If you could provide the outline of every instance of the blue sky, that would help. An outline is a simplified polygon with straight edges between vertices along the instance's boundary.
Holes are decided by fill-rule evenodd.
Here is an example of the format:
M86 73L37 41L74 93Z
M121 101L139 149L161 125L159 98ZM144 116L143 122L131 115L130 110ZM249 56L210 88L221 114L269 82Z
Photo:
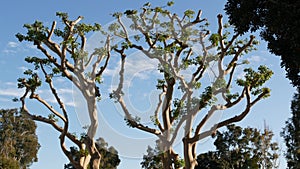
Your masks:
M75 18L80 15L85 17L83 22L90 23L98 23L105 25L113 20L110 14L119 11L124 11L128 9L139 9L144 3L149 2L144 0L110 1L97 0L87 1L75 1L67 0L55 3L52 1L39 1L35 0L23 1L12 0L2 2L0 9L0 17L2 21L0 36L0 108L9 108L20 107L19 103L12 103L11 98L20 96L22 91L18 90L16 86L16 79L21 76L23 70L30 66L23 61L26 56L41 55L38 51L34 49L32 45L28 43L18 43L15 34L19 32L24 33L23 24L33 22L37 19L49 25L53 20L57 20L55 13L60 11L69 13L70 17ZM246 119L238 124L245 127L247 126L256 127L260 129L264 129L264 120L275 135L275 139L284 149L284 142L279 136L282 127L284 127L285 120L290 116L290 103L294 90L285 77L285 72L280 66L280 62L279 57L272 55L267 51L266 44L262 41L258 51L253 52L249 56L253 66L260 64L264 64L271 68L274 72L274 77L266 84L272 89L271 97L258 103L253 109ZM146 152L145 144L139 144L142 142L151 142L154 138L133 129L128 128L123 120L122 112L119 109L112 101L106 97L109 92L110 86L114 86L113 78L109 77L115 74L114 67L109 67L105 81L103 101L99 105L99 117L101 120L98 135L108 140L109 144L117 148L122 157L119 169L135 168L139 168L140 159L139 155ZM44 124L38 123L38 128L37 132L41 146L38 156L40 160L31 166L32 169L49 168L63 168L63 164L67 163L67 160L62 153L59 147L58 134L51 127ZM223 13L224 2L219 0L203 1L189 0L191 1L175 1L175 5L169 9L172 11L180 14L187 9L203 10L203 17L208 18L213 32L216 28L216 17L218 13ZM134 74L139 67L127 71L132 73L133 83L128 86L129 91L134 90L135 95L128 96L132 98L142 98L144 104L136 105L137 100L132 99L133 109L137 111L148 112L151 108L150 101L153 95L144 95L148 92L138 87L137 84L148 78L152 75L150 70L155 63L144 63L144 65L137 60L130 63L134 65L142 65L144 73ZM65 81L60 81L60 90L68 106L69 110L77 112L76 116L72 116L72 129L80 134L82 131L81 127L88 122L84 114L79 113L82 107L73 108L75 103L80 102L69 83ZM199 144L199 151L206 151L212 147L212 140L207 139ZM38 106L33 102L28 102L34 112L42 112L43 108ZM168 1L148 1L155 5L164 5ZM46 89L41 89L42 95L46 97L50 94ZM285 166L285 161L281 160L281 166Z

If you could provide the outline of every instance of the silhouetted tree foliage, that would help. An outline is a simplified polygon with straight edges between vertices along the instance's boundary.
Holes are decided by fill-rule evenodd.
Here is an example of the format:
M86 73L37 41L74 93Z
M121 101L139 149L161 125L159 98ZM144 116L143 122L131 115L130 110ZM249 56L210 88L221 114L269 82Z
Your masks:
M116 169L118 165L119 165L121 160L119 158L117 150L113 147L112 146L108 147L108 143L102 138L100 138L96 140L96 146L101 155L101 159L99 168L102 169ZM84 155L84 152L80 152L76 147L71 147L70 150L72 151L70 151L75 161L77 161L79 160L81 155ZM64 169L75 169L73 165L70 162L69 164L65 164ZM89 168L91 168L90 166Z
M291 104L292 116L287 122L286 120L286 126L281 134L284 138L286 143L287 149L286 156L288 168L293 168L297 169L300 168L300 96L299 91L300 89L298 88L297 92L294 96L294 99Z
M38 150L40 146L36 134L36 125L34 121L27 116L20 112L16 109L10 109L6 110L0 109L0 146L1 144L0 151L0 169L16 169L20 168L24 169L30 166L34 162L38 161L37 154Z
M281 66L285 67L287 72L287 76L291 81L293 85L299 88L300 84L300 33L300 1L294 0L287 0L283 1L277 0L253 0L249 1L235 0L228 0L228 1L225 7L226 13L229 15L230 23L236 26L236 31L244 33L250 30L251 31L261 30L261 37L268 42L268 49L273 53L281 57ZM289 168L300 168L299 145L300 145L299 132L300 127L299 125L300 121L299 106L298 108L299 100L299 91L295 95L295 96L291 106L292 112L292 117L287 122L282 135L285 139L287 148L286 159L287 159Z
M148 146L147 150L147 154L143 156L143 161L139 164L141 164L142 168L147 169L158 169L163 168L162 158L162 154L161 153L163 152L159 152L159 151L156 147L156 149L149 146Z
M300 21L300 1L294 0L253 0L249 1L239 0L229 0L225 6L225 10L229 17L229 22L235 26L235 30L241 33L244 33L248 31L254 31L261 30L261 37L268 42L268 49L273 53L281 57L281 65L285 68L287 72L287 76L292 82L294 86L300 85L300 80L299 76L300 68Z
M258 130L254 128L242 128L238 126L232 125L227 126L227 131L222 132L217 132L217 137L214 143L216 147L216 151L211 151L198 155L197 161L198 163L197 169L248 169L271 168L276 168L276 161L279 156L277 152L279 148L277 143L272 141L273 134L270 130L266 129L262 133Z

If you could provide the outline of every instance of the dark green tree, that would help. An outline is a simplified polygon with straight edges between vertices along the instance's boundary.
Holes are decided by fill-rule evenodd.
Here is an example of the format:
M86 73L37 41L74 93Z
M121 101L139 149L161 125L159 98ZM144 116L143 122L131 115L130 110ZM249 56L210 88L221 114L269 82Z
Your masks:
M36 125L34 121L24 114L16 109L2 110L1 108L0 113L0 146L1 144L0 151L0 168L7 169L5 168L14 169L20 168L24 169L28 168L32 163L38 161L37 154L38 150L40 146L38 140L36 133Z
M153 148L149 146L148 145L147 152L148 153L143 156L143 161L140 163L142 168L147 169L159 169L163 168L162 157L162 152L159 151L158 148Z
M237 0L228 0L228 1L225 7L226 13L229 15L230 23L236 26L235 27L236 31L244 33L250 30L251 31L261 30L261 37L268 42L268 47L269 51L281 57L281 66L285 68L288 77L294 86L300 87L300 19L300 1L294 0L286 0L282 1L278 0L253 0L249 1ZM300 125L299 110L298 105L300 100L298 99L299 91L298 89L291 106L292 112L292 117L286 122L286 126L282 134L286 141L287 150L286 157L289 168L299 168L300 165L299 150L300 141L299 136Z
M238 126L232 125L228 125L226 131L222 132L217 132L216 137L217 137L214 143L216 147L216 151L210 151L206 153L200 154L197 159L198 163L197 169L262 169L277 168L277 160L279 156L278 151L278 144L272 141L273 134L270 130L266 129L262 132L254 128L242 128Z
M147 150L147 154L143 155L143 161L140 163L142 168L147 169L160 169L164 168L163 165L163 160L165 153L166 152L161 151L160 147L159 149L160 142L159 144L159 140L157 140L155 149L150 146L148 146ZM179 158L173 161L174 165L174 168L182 168L184 165L184 160Z
M96 140L96 146L101 155L101 159L99 169L116 169L118 165L119 165L121 160L119 158L117 150L113 147L112 146L108 147L108 143L102 138L100 138ZM84 153L79 151L78 150L76 147L71 147L70 150L73 157L74 161L76 161L80 160L80 156ZM75 169L75 167L70 163L64 166L65 169Z
M281 135L284 137L287 148L287 151L285 155L287 160L287 164L288 168L291 168L296 169L300 168L300 92L299 94L300 89L298 88L293 100L291 104L292 117L287 121L286 120L286 125Z
M100 165L100 169L116 169L119 164L120 164L121 160L119 158L117 150L113 147L112 146L108 147L108 143L102 138L98 138L100 139L97 139L96 146L101 155L102 156Z
M296 86L300 85L300 78L299 74L300 70L300 20L299 22L300 14L300 1L294 0L253 0L249 1L237 0L228 0L225 6L225 10L229 17L229 22L234 25L237 32L244 33L250 31L256 31L260 29L261 37L268 42L268 47L269 51L281 57L281 65L286 68L287 73L287 77L291 80L293 85Z

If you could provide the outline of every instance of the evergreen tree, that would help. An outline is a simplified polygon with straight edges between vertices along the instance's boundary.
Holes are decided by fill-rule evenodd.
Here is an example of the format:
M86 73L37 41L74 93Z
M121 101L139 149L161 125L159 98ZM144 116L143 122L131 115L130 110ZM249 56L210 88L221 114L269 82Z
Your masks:
M281 133L285 140L285 141L287 148L286 156L288 168L291 168L296 169L300 168L300 92L299 94L300 89L298 88L297 92L294 96L294 99L291 104L292 117L287 121L286 120L286 125L282 133Z
M300 1L292 0L283 0L285 1L277 0L253 0L249 1L237 0L228 0L225 6L225 10L229 17L229 22L234 25L237 32L244 33L250 31L254 31L261 30L261 37L268 42L268 47L269 51L281 57L281 65L285 68L287 72L287 76L292 82L294 86L300 85L300 78L299 74L300 70L300 30L299 28L300 24L299 20L300 16Z
M227 130L221 133L217 132L217 137L214 143L216 147L216 151L212 151L198 155L197 161L198 163L197 169L262 169L277 168L276 161L279 157L278 152L278 145L276 142L272 142L273 133L270 130L266 129L261 133L258 129L252 128L242 128L238 126L232 125L227 126Z
M24 114L16 109L12 109L6 110L0 109L0 146L1 144L0 151L0 168L7 169L15 169L20 168L24 169L29 167L32 163L38 161L37 154L38 150L40 146L38 142L37 136L35 132L36 132L36 125L34 121Z
M235 26L236 31L243 33L249 31L254 31L261 30L261 37L268 42L268 47L269 51L281 57L281 66L284 67L287 73L287 77L291 80L292 84L298 88L298 91L295 96L291 106L292 112L292 117L286 122L286 126L282 134L286 142L287 149L286 158L287 159L289 168L300 168L300 152L299 148L300 142L299 135L299 130L300 116L298 107L299 103L300 71L300 24L299 20L300 16L300 1L294 0L286 0L282 1L278 0L253 0L249 1L235 0L228 0L225 9L226 13L229 15L230 23Z

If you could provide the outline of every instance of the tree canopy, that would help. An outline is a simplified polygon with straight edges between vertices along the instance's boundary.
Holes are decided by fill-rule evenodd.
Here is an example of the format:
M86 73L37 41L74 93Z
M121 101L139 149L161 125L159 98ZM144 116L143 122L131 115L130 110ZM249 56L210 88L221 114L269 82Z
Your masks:
M281 134L285 140L287 150L285 155L287 160L287 165L288 167L293 169L300 168L300 96L299 89L300 91L299 87L296 94L295 94L291 104L292 117L287 121L286 120L286 125L283 130Z
M201 154L197 156L198 165L195 169L249 169L272 168L278 168L278 163L279 153L278 155L279 150L278 143L272 141L273 134L270 130L266 129L261 133L258 129L252 128L242 128L238 126L233 125L229 125L225 131L221 132L217 132L216 137L214 144L216 147L216 151L210 151L206 153Z
M202 15L202 11L186 10L181 16L166 9L173 4L169 3L163 7L152 7L150 3L146 3L141 10L128 10L123 13L119 12L112 14L118 20L109 27L111 32L123 41L116 45L115 51L121 56L120 78L118 87L112 92L111 96L120 106L124 113L127 126L158 136L158 146L162 154L162 165L165 169L181 167L180 156L173 148L174 141L178 139L183 141L183 156L185 168L193 169L197 165L196 158L196 146L198 141L209 136L219 128L244 119L256 103L270 95L270 89L264 86L265 82L270 79L273 73L270 69L263 65L259 66L257 71L246 67L247 62L247 54L253 50L258 43L252 35L244 40L240 32L231 31L227 24L223 24L223 15L217 15L218 32L210 32L207 21ZM160 74L156 87L160 93L157 97L158 103L156 108L151 116L152 124L143 124L140 117L135 115L128 109L124 95L128 94L123 91L126 71L126 61L130 59L131 51L138 51L147 58L158 62L157 67ZM213 115L224 110L229 110L237 105L245 100L244 110L226 119L219 120L207 130L203 129ZM244 65L244 78L238 78L235 71ZM214 77L208 85L205 76L211 70ZM184 127L184 133L182 137L177 133ZM188 77L183 73L187 70L191 72ZM131 36L130 31L134 31L136 36Z
M214 143L216 150L214 151L210 151L198 155L197 160L198 164L194 169L250 169L273 168L278 168L279 148L278 143L273 141L273 132L266 128L263 132L259 131L258 129L249 127L245 128L233 125L228 125L226 130L220 132L218 131L214 137L216 137ZM152 148L148 146L147 154L145 154L141 163L142 168L149 169L158 169L163 168L162 156L163 152L159 151L159 147Z
M300 86L300 74L299 76L300 68L300 20L299 22L300 14L300 2L296 0L287 0L283 1L279 0L253 0L249 1L237 0L228 0L225 8L226 14L228 14L230 23L235 26L235 31L242 33L250 31L256 31L260 29L261 37L268 42L268 47L269 51L281 57L281 65L285 68L287 72L287 76L292 82L294 86Z
M269 51L281 57L281 65L285 68L287 76L293 85L297 87L297 91L291 104L292 116L287 122L282 135L285 139L287 148L286 159L287 159L289 168L299 168L300 164L299 151L299 146L300 142L299 137L300 124L299 111L299 100L300 76L300 19L300 1L294 0L287 0L283 1L277 0L253 0L249 1L235 0L228 0L225 9L227 14L229 15L230 23L235 26L235 30L244 33L248 31L255 31L260 30L261 37L268 42L268 47Z
M79 23L84 18L81 16L74 20L70 19L67 13L57 12L56 14L61 22L53 21L50 27L40 21L36 21L31 24L25 24L24 27L27 32L23 34L19 32L16 36L20 42L26 41L32 43L42 55L36 56L29 56L25 58L25 61L34 67L24 71L24 77L18 78L18 87L24 89L24 93L19 100L22 104L22 111L35 120L51 125L56 131L60 133L60 146L63 152L73 165L78 169L86 169L91 163L94 169L99 169L101 156L96 147L94 138L98 127L98 121L97 102L100 98L101 94L98 86L101 82L101 76L107 65L110 57L109 52L111 49L109 35L103 45L89 53L86 48L87 34L94 32L102 32L99 24L91 24ZM87 115L90 119L90 123L88 128L87 135L83 140L71 133L69 127L71 122L69 119L70 114L75 112L68 109L58 89L59 83L59 79L63 79L71 82L84 98L87 109ZM81 160L74 161L71 151L65 144L66 139L75 144L81 152L85 152L85 156L80 156ZM27 107L27 102L28 98L34 100L46 108L45 112L34 113L31 109ZM38 90L42 85L48 88L54 98L56 103L51 103L40 95Z
M36 123L25 114L21 112L16 109L10 109L6 110L0 109L0 146L1 144L0 151L0 168L4 168L17 169L21 168L24 169L28 168L33 162L37 162L38 158L37 159L37 154L40 147L36 133Z
M208 137L222 127L243 120L250 112L253 106L270 95L270 89L264 85L271 77L273 73L270 69L263 65L253 68L248 67L247 54L255 49L258 42L252 34L247 39L239 32L234 32L228 25L223 23L223 17L220 13L217 17L218 28L217 32L210 32L207 20L202 17L202 11L186 10L181 17L177 14L167 10L168 6L172 6L174 2L168 2L166 6L160 7L152 7L150 3L144 4L141 10L127 10L121 13L117 12L112 15L117 20L104 31L98 23L93 25L81 23L82 15L72 21L66 13L58 12L57 15L61 22L54 22L49 26L39 21L29 24L25 24L26 33L16 35L20 42L27 41L33 44L43 55L26 57L25 61L33 65L33 69L29 69L24 72L24 77L18 79L18 87L24 89L24 93L19 100L22 104L22 111L35 120L49 124L60 133L60 147L75 168L82 169L92 168L97 169L101 166L102 156L94 139L98 125L97 102L101 96L99 87L102 82L102 75L107 67L111 56L120 56L119 83L110 95L120 106L124 114L124 118L128 126L156 136L158 140L158 146L162 154L162 165L165 169L183 167L193 169L197 164L197 157L196 146L199 140ZM136 51L141 53L148 59L156 60L158 72L160 76L155 87L161 93L157 96L158 104L151 117L152 121L150 125L141 123L140 117L133 115L127 107L127 103L123 98L127 93L123 91L126 71L125 65L130 58L130 54ZM69 116L72 112L65 104L56 86L59 78L68 80L80 91L86 102L88 114L90 121L86 137L78 138L69 131L70 122ZM107 38L92 53L86 50L87 33L99 32ZM216 122L206 130L205 127L214 115L223 110L230 110L239 104L243 106L240 112L233 113L226 118ZM35 115L27 106L27 99L35 100L46 108L46 112L40 112L40 115ZM56 101L55 106L39 95L41 85L48 86ZM183 158L173 148L174 142L178 139L183 141ZM65 143L67 139L78 147L68 148ZM244 78L237 75L237 69L243 69ZM181 138L178 133L183 127L184 134ZM207 74L212 74L212 79L208 82ZM131 36L130 32L136 32L135 36ZM122 39L115 43L116 38ZM124 18L131 24L125 23Z

